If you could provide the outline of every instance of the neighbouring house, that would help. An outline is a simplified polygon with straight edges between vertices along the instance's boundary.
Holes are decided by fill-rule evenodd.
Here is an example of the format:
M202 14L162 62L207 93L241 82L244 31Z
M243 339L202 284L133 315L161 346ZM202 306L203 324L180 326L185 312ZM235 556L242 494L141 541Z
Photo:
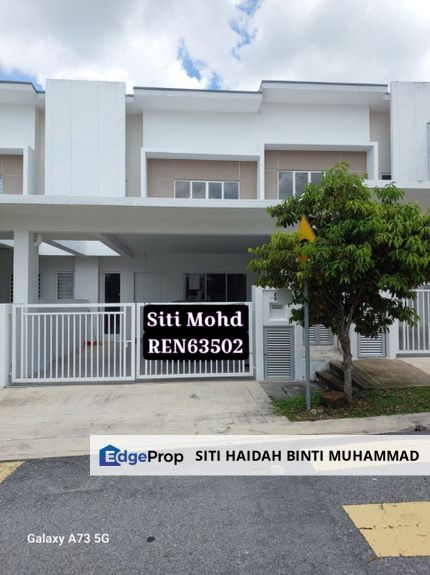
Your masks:
M303 350L301 328L289 325L288 298L280 292L252 288L256 276L247 270L247 248L266 242L274 228L265 208L293 194L300 194L307 182L318 182L324 170L341 160L348 162L352 171L367 175L369 186L381 186L392 180L406 191L406 200L416 200L425 208L430 207L430 83L394 82L390 85L263 81L258 91L212 91L137 87L127 95L124 83L83 81L47 80L45 92L39 92L30 83L0 82L0 303L14 303L0 312L4 339L3 358L10 358L12 382L113 380L160 377L256 376L262 378L302 379ZM195 365L144 362L140 356L141 304L152 302L251 302L253 355L246 364ZM358 337L355 347L357 356L396 356L402 353L430 353L430 292L423 286L417 301L422 322L413 329L400 325L375 340ZM336 341L323 326L312 327L313 358L316 367L336 353ZM9 377L9 360L4 361L3 382Z

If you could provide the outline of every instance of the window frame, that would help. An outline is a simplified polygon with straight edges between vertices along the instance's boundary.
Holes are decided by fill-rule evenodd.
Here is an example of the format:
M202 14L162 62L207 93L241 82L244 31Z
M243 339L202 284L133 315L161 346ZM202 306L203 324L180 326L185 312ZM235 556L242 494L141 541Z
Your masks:
M174 194L174 198L177 199L183 200L184 199L191 199L192 195L192 188L191 181L189 180L184 180L180 179L182 180L174 180L174 190L173 188ZM176 183L179 182L188 183L189 196L187 197L177 197L176 194Z
M184 285L184 296L183 301L188 302L198 301L203 303L206 302L212 303L215 300L207 300L207 288L208 282L207 280L209 275L219 275L224 276L225 294L225 303L233 303L228 298L228 276L235 275L242 275L245 282L245 297L244 301L247 301L248 279L246 272L203 272L197 271L199 272L184 272L183 287ZM191 275L197 275L204 276L203 282L204 284L204 299L200 300L193 300L187 299L187 276Z
M235 201L240 199L240 180L194 180L178 179L174 179L173 190L174 194L174 198L180 200L196 200L200 199L209 200L220 200ZM189 184L189 196L185 198L176 196L176 182L181 182ZM192 193L193 183L201 183L205 184L205 198L193 198ZM209 185L214 183L221 184L221 198L209 198ZM237 184L237 191L238 193L237 198L225 198L225 184L232 184Z
M290 197L296 197L301 194L297 194L296 189L296 174L298 173L302 174L303 173L307 173L307 184L311 183L312 174L322 174L325 172L322 170L278 170L277 189L277 198L283 200L287 199ZM293 191L292 195L285 198L280 198L280 175L283 173L292 173L292 181Z
M74 271L66 270L56 271L56 276L57 280L56 285L56 297L57 301L60 301L72 299L73 300L75 296L75 275ZM59 297L59 290L60 284L59 286L60 276L62 275L66 275L66 274L72 277L72 296L71 298L65 297Z

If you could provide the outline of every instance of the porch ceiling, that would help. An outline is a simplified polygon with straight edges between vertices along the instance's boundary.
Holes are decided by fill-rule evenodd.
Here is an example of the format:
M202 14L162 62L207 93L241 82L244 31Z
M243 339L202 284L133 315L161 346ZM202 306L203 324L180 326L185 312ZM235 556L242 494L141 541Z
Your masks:
M269 239L269 236L257 236L248 235L244 236L226 235L221 236L203 235L166 235L122 234L117 236L123 244L134 254L144 254L145 252L158 253L197 253L201 254L205 253L224 254L246 254L249 247L255 247L262 244Z
M102 256L117 255L124 255L128 257L132 257L148 253L156 254L161 253L228 254L246 254L248 249L263 244L269 240L270 235L223 235L201 234L197 235L185 234L127 234L105 235L82 233L69 233L64 234L48 233L42 233L43 244L54 251L54 246L76 242L82 243L94 241L98 237L103 243L107 237L112 241L107 245L112 245L118 253L85 253L62 252L62 255L98 255ZM13 249L13 233L0 232L0 248ZM47 252L39 255L54 255Z

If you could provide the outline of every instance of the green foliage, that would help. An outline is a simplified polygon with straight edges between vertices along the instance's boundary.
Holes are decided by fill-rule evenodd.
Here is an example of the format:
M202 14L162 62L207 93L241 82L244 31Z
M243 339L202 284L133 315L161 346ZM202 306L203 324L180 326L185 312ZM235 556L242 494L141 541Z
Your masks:
M422 387L418 388L401 388L366 390L361 390L355 393L352 405L338 408L331 408L326 406L317 392L312 394L312 405L314 409L310 412L306 410L306 404L304 396L286 400L277 400L273 402L273 406L275 414L285 416L292 421L315 420L337 418L358 417L427 412L430 404L430 387Z
M348 172L348 164L340 163L325 173L319 186L308 184L302 195L290 198L267 210L275 218L278 229L267 244L250 250L252 257L249 267L258 272L258 285L278 288L286 287L292 290L294 310L293 321L303 322L303 286L306 279L309 290L311 324L323 324L339 336L349 333L349 326L354 323L359 334L373 337L385 330L397 319L411 323L416 322L416 314L407 301L414 298L414 289L430 280L430 213L422 213L418 205L402 203L404 193L392 184L382 188L370 189L365 186L363 177ZM316 241L300 247L296 231L291 231L290 225L296 229L302 214L307 217L316 235ZM299 254L308 255L305 265L300 264Z

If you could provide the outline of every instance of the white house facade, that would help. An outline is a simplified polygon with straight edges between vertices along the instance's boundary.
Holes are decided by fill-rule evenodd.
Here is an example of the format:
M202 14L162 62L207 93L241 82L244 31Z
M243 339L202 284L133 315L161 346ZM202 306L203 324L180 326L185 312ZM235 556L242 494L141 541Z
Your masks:
M3 383L132 379L148 377L248 375L265 378L303 379L301 329L290 325L287 297L279 291L253 289L255 275L247 269L248 248L266 242L275 227L265 208L303 190L307 182L318 182L324 170L344 159L356 173L367 174L369 186L381 186L392 180L406 192L406 199L418 201L424 210L430 207L430 84L393 82L391 86L263 81L258 92L240 92L138 88L127 94L123 83L82 81L47 80L45 92L37 92L30 83L0 82L0 292L3 366L0 373ZM248 302L253 326L251 360L243 366L142 366L139 349L141 304L151 302ZM426 310L416 331L395 325L391 334L376 341L357 339L356 354L394 357L400 353L430 353L428 293L424 288L417 304ZM313 327L315 367L336 353L336 341L320 326Z

